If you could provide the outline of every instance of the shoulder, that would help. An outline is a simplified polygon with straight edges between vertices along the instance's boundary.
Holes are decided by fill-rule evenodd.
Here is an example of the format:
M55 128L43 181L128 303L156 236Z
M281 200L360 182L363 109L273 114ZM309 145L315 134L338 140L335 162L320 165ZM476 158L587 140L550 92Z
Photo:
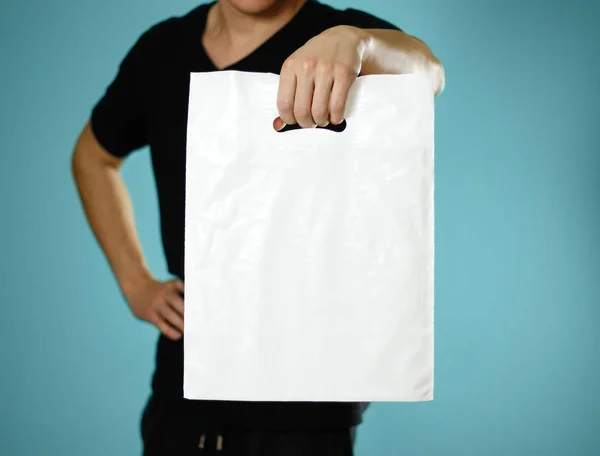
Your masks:
M191 31L197 31L199 26L201 27L205 17L209 4L203 4L184 15L178 16L172 16L152 25L141 34L134 45L133 49L140 58L146 60L154 60L157 58L170 56L184 45L190 37Z
M396 25L389 21L374 15L361 10L349 8L345 10L340 11L339 18L342 23L338 25L348 25L368 29L368 28L375 29L399 29Z
M315 0L308 0L307 6L314 17L318 20L325 20L330 28L331 27L342 25L346 25L360 28L387 29L399 29L399 27L392 23L389 18L384 19L368 12L354 8L338 9Z

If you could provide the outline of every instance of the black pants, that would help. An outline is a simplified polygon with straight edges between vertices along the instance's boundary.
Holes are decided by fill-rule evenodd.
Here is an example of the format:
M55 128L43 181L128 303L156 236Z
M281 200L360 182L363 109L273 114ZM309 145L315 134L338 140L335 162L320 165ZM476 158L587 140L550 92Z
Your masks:
M198 425L193 418L181 413L176 407L170 407L168 403L151 397L144 412L141 425L143 445L143 456L353 456L354 428L330 431L317 431L307 430L285 431L257 430Z

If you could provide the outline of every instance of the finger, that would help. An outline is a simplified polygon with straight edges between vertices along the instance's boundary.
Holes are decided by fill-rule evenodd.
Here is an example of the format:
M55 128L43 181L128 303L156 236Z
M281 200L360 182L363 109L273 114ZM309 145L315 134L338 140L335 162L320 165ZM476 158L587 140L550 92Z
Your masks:
M172 327L155 312L151 316L151 321L159 330L162 333L168 338L175 341L180 339L183 334Z
M296 120L294 116L294 102L296 90L296 75L293 69L293 60L288 60L284 65L281 72L278 89L277 102L277 106L280 117L283 122L290 125L296 124Z
M337 125L341 123L344 119L348 95L351 87L356 78L356 74L352 71L344 67L340 67L336 69L331 94L329 110L330 112L330 120L332 124Z
M317 71L317 75L315 79L315 85L311 111L315 124L325 128L329 122L330 118L329 107L331 94L333 83L333 75L332 66L325 64L321 64Z
M169 306L180 315L183 317L184 315L184 299L178 291L169 294L164 298Z
M306 62L303 67L301 74L297 76L296 91L294 102L294 116L298 124L303 128L313 128L316 124L312 116L312 104L315 85L314 74L312 65L310 62Z
M175 290L176 291L182 295L184 294L184 282L180 280L174 280L173 279L172 284Z
M165 302L164 305L157 309L157 313L161 319L167 322L170 326L174 328L180 332L183 332L184 328L184 321L182 316L172 308L169 304Z

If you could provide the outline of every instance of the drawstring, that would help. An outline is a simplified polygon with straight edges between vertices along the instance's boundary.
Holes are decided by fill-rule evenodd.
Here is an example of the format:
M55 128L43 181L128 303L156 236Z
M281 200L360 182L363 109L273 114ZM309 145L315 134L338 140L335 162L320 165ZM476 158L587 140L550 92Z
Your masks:
M216 441L215 448L217 452L221 452L223 450L224 438L222 434L222 433L217 431L216 436ZM199 450L202 452L206 449L207 449L207 436L204 432L200 436L198 446Z

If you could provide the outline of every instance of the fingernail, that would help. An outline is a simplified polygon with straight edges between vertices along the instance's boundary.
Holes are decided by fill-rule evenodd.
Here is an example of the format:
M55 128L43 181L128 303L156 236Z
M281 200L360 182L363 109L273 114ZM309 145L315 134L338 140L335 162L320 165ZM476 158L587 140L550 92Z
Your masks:
M273 128L277 131L281 131L286 125L284 121L280 118L278 116L273 122Z

